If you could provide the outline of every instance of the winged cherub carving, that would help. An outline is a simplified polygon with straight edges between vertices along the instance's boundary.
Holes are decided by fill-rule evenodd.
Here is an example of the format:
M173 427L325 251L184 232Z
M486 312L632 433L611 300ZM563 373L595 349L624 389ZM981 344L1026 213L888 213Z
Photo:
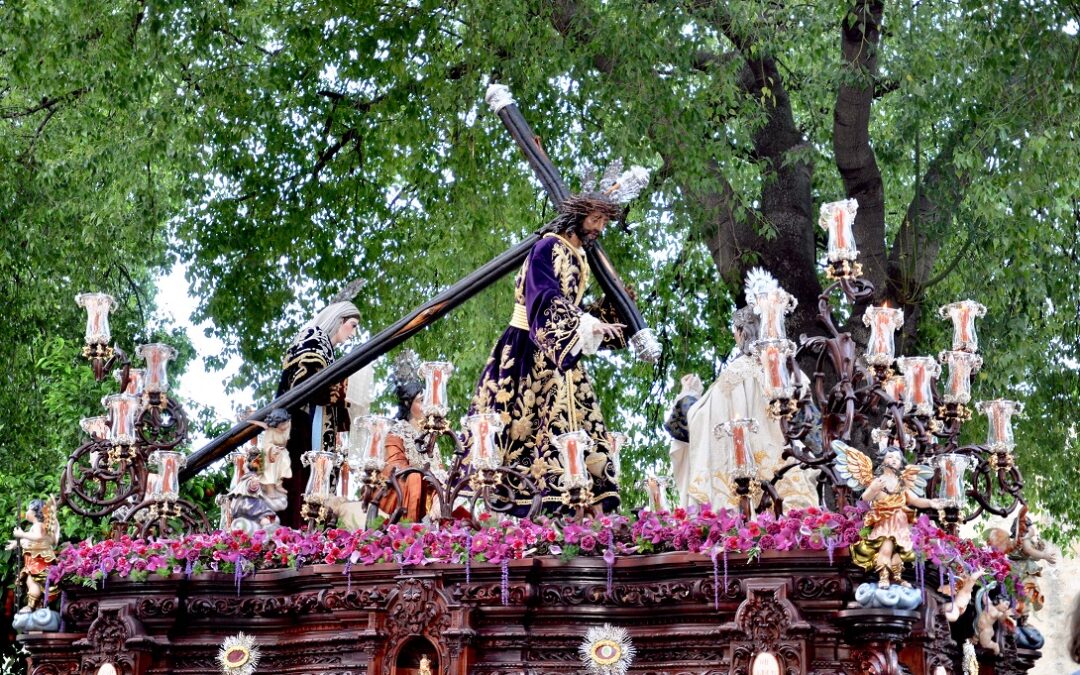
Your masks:
M878 587L887 588L893 583L911 587L902 577L903 562L914 562L914 555L911 530L916 508L941 508L945 505L939 500L925 498L924 492L928 479L933 476L933 469L924 465L907 465L901 451L894 447L885 452L879 470L875 476L872 460L862 452L838 440L834 440L832 446L837 455L835 462L839 474L853 490L862 492L861 499L871 505L863 523L871 529L869 536L851 546L852 562L869 572L874 570L879 576Z

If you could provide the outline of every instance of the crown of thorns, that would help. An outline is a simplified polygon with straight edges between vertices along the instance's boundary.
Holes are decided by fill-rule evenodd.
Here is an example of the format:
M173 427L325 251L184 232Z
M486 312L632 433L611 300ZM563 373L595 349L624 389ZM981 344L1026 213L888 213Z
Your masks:
M574 195L566 199L559 207L560 212L567 215L583 218L593 213L598 213L610 220L618 219L622 214L622 207L614 201L601 193L591 192L587 193Z

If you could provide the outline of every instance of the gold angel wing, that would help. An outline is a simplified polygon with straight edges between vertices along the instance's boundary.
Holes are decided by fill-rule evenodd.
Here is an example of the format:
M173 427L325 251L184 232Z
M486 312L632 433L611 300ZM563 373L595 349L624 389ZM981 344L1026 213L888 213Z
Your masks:
M831 446L837 456L835 462L839 476L845 481L848 487L860 492L866 489L874 479L873 464L870 458L860 451L839 440L833 440Z
M57 512L57 501L55 496L50 495L43 505L43 527L47 535L49 535L53 546L58 544L60 536L60 529Z
M917 464L910 464L905 467L901 474L901 481L905 489L912 491L916 496L923 497L928 480L933 476L934 472L931 468L925 465Z

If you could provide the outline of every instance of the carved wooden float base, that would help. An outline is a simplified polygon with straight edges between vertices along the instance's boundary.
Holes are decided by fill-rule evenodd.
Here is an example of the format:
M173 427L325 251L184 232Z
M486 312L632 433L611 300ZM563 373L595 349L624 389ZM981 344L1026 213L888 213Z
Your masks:
M241 632L253 636L263 656L257 673L300 675L413 675L425 654L438 675L569 675L583 672L578 650L588 627L608 623L628 629L638 653L630 672L639 675L748 675L753 657L766 650L776 657L784 675L899 674L904 667L913 675L961 674L960 652L933 591L919 612L854 609L852 588L864 579L840 551L831 565L825 551L770 552L752 563L733 555L725 565L697 555L671 554L619 558L611 571L601 558L532 558L509 563L505 586L499 565L400 567L387 565L346 568L336 565L261 572L240 582L227 574L157 577L141 583L110 579L104 589L66 588L65 633L30 633L20 638L32 655L30 675L95 674L108 662L122 675L220 673L216 655L223 639ZM1021 650L1006 636L1001 656L981 655L983 674L1018 675L1030 669L1040 653Z

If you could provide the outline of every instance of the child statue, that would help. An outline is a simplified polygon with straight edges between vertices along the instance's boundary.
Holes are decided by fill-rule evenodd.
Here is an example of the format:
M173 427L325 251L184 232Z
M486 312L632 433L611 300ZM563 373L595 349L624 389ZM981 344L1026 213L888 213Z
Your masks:
M46 578L49 565L56 560L55 548L59 542L60 528L56 513L56 497L50 497L46 500L36 499L31 501L23 517L31 523L27 531L18 526L12 531L16 539L8 542L7 549L12 550L20 547L22 556L22 567L18 576L18 581L25 584L27 599L26 605L19 610L19 614L28 614L40 608L47 607L50 598L45 597Z
M879 576L878 586L886 590L894 582L904 587L911 587L902 577L903 563L915 561L911 532L915 511L912 507L939 509L945 505L939 500L926 498L923 493L928 479L933 476L933 470L926 465L906 465L903 454L898 448L892 447L885 452L876 477L871 459L863 453L839 440L833 440L832 447L837 456L836 464L840 477L846 480L848 487L862 492L861 499L871 505L863 523L871 529L869 537L852 545L851 552L853 562L867 571L876 571Z

